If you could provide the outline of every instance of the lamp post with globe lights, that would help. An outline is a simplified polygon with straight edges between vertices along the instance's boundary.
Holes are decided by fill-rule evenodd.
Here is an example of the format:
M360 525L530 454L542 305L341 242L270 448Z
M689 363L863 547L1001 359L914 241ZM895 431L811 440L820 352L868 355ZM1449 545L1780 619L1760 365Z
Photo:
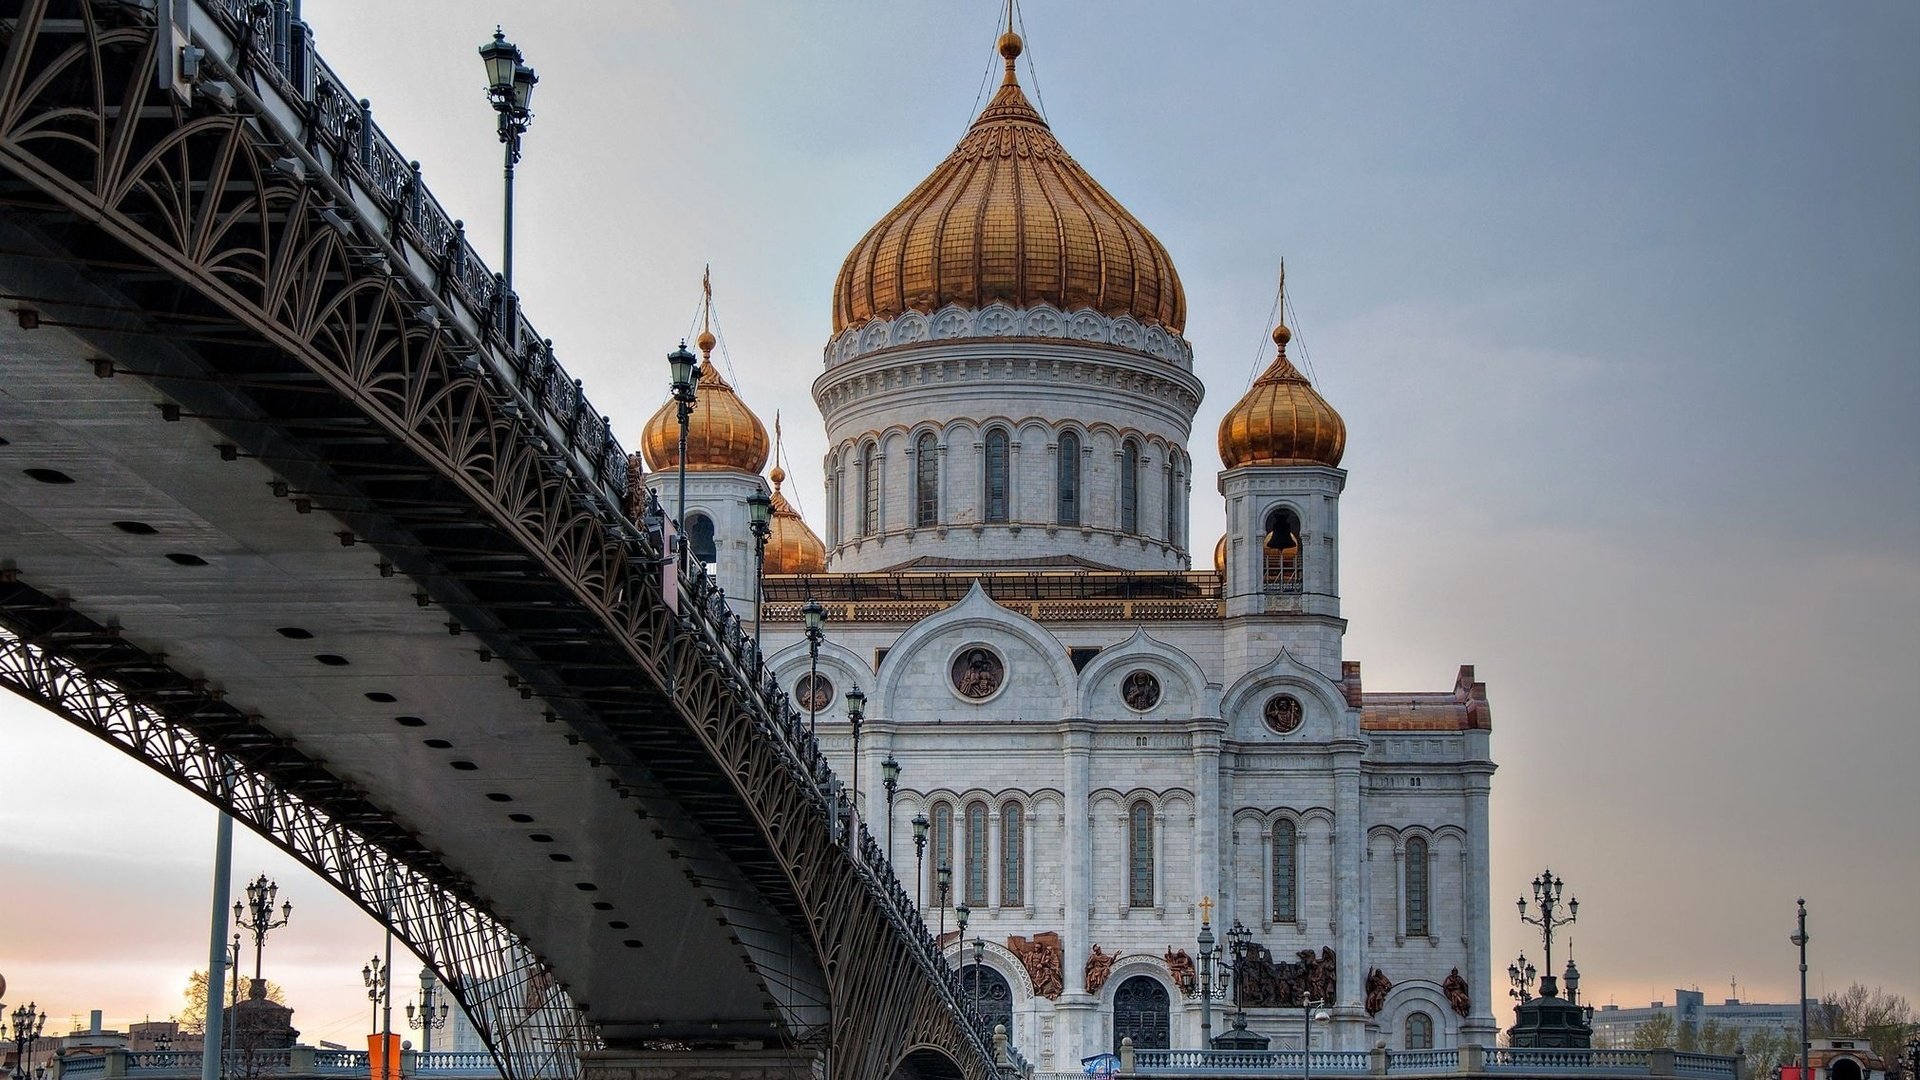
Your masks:
M1544 973L1540 978L1540 994L1544 997L1551 997L1557 994L1552 964L1552 948L1554 932L1557 928L1576 922L1579 903L1575 897L1565 903L1566 916L1562 919L1557 913L1561 908L1563 882L1548 869L1530 882L1534 898L1539 911L1538 917L1527 914L1528 902L1524 896L1516 900L1522 922L1540 927L1544 943Z
M1532 988L1537 971L1534 965L1530 963L1522 952L1507 970L1510 981L1509 995L1519 1004L1525 1005L1532 997Z
M291 902L282 903L276 920L274 903L277 898L277 884L262 874L245 888L246 900L234 902L234 923L241 929L252 933L255 946L255 971L249 997L258 999L265 997L265 986L262 974L262 960L265 940L271 931L286 926L290 920Z
M11 1015L11 1030L4 1032L15 1047L15 1068L13 1074L14 1080L27 1080L35 1075L31 1065L35 1046L42 1039L46 1017L45 1011L37 1009L36 1003L30 1002L15 1009Z
M420 994L417 1010L415 1002L409 1001L404 1008L409 1027L422 1031L422 1053L432 1053L433 1031L445 1029L449 1019L450 1010L447 1002L439 1001L434 977L431 968L423 968L420 977Z

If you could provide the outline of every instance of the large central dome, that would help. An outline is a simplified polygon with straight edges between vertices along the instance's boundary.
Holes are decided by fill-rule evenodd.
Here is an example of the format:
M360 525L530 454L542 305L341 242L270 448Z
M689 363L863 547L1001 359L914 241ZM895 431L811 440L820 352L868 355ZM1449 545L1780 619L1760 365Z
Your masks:
M1022 309L1046 303L1063 312L1091 308L1109 316L1126 315L1177 334L1184 328L1186 299L1172 261L1159 241L1074 161L1021 91L1013 70L1022 40L1010 31L999 40L1007 71L1000 89L949 157L894 209L873 226L845 260L835 287L833 332L914 311L928 314L950 303L976 309L998 300Z

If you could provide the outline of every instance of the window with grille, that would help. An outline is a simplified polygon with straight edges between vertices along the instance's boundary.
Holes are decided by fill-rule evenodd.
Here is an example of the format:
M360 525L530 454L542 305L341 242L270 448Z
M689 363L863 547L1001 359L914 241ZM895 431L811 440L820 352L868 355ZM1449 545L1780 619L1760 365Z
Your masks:
M1405 1050L1424 1050L1433 1048L1433 1020L1429 1015L1422 1012L1414 1012L1407 1017L1405 1036Z
M1270 512L1266 520L1263 540L1264 582L1269 590L1286 593L1298 593L1302 591L1302 547L1300 535L1300 519L1291 508L1281 507Z
M1298 922L1297 890L1298 886L1297 861L1297 831L1293 821L1282 819L1274 824L1272 839L1272 866L1273 922Z
M1061 434L1058 444L1056 523L1062 525L1080 525L1080 440L1075 433L1069 431Z
M952 867L953 811L949 804L942 803L935 806L930 829L930 858L927 864L928 877L926 895L932 906L945 906L938 888L939 868L943 866ZM944 901L951 901L950 894Z
M1426 937L1430 932L1429 903L1430 890L1428 848L1427 841L1415 836L1407 841L1405 851L1406 903L1406 936Z
M964 902L971 907L985 907L988 903L989 854L988 831L988 807L983 803L976 802L968 805L965 814L964 837L967 852L965 874Z
M1131 534L1139 532L1139 485L1138 481L1139 447L1136 441L1128 439L1123 442L1120 465L1120 527L1123 532Z
M1024 903L1023 856L1023 810L1018 804L1008 803L1001 809L1002 867L1002 906L1017 907Z
M988 432L984 441L984 514L987 523L1007 523L1009 519L1009 440L1005 430L996 428Z
M1165 986L1151 976L1137 975L1127 979L1116 989L1114 999L1114 1048L1117 1053L1123 1039L1131 1039L1134 1049L1165 1049L1170 1047L1170 998Z
M692 556L709 565L717 562L717 547L715 526L713 520L703 513L693 513L688 516L687 522L688 542Z
M880 505L879 499L880 475L877 447L870 442L862 452L861 536L876 536L879 531Z
M915 457L915 521L917 527L928 527L937 523L939 514L939 466L936 436L930 432L921 434L916 442Z
M1153 817L1151 807L1144 801L1134 804L1129 813L1128 824L1128 903L1131 908L1148 908L1154 906L1154 880Z

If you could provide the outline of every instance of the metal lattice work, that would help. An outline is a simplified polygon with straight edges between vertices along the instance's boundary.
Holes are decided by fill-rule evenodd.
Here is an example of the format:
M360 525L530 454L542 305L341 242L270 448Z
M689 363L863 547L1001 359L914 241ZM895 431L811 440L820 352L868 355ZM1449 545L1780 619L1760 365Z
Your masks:
M870 836L850 837L837 811L839 783L723 600L704 578L680 577L677 605L667 603L657 506L639 507L644 529L626 515L626 463L595 412L523 325L461 236L351 99L272 5L213 0L194 10L193 39L204 51L198 87L156 86L164 42L146 5L77 0L0 1L0 179L10 186L9 223L34 228L160 324L214 327L193 341L197 377L246 402L252 417L359 481L369 532L386 532L394 563L448 568L473 616L516 644L522 696L540 696L613 767L672 803L724 860L698 886L745 893L777 922L738 927L746 962L763 976L787 1037L823 1046L835 1080L888 1076L909 1047L936 1047L972 1079L995 1074L993 1044ZM449 971L489 1025L488 1040L521 1075L564 1075L573 1065L558 1059L591 1040L581 1019L512 1022L513 1002L533 1017L568 1012L558 973L526 963L514 938L431 869L436 859L381 812L275 740L254 760L197 741L202 714L107 708L114 685L56 665L25 636L22 691L79 717L104 708L98 731L165 773L223 803L376 911L390 875L412 891L393 919L409 942L434 957L479 933L498 970ZM808 941L822 986L793 969L782 934ZM504 597L502 559L539 601ZM283 767L310 787L266 784ZM216 792L211 778L231 775L233 793Z
M466 896L446 886L446 868L412 866L350 823L366 810L351 795L310 776L319 770L273 738L246 735L250 719L106 628L89 624L68 607L16 581L0 586L0 684L101 738L231 814L333 885L377 919L387 907L395 934L434 968L485 1037L503 1074L513 1080L573 1076L579 1053L599 1043L555 978L515 934ZM192 728L233 729L233 751L223 750ZM58 654L39 642L87 657L83 662Z

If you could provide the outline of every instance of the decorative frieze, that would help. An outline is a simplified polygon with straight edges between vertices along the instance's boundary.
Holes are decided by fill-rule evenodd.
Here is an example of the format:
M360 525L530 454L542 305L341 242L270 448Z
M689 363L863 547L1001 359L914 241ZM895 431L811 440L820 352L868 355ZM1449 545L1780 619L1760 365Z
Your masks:
M1064 340L1117 347L1144 354L1192 370L1192 348L1184 339L1158 326L1144 326L1130 316L1110 317L1087 308L1067 314L1046 305L1021 310L996 302L976 311L951 304L930 315L910 311L890 320L875 319L860 327L850 327L831 339L823 353L828 368L866 354L890 348L944 340L1032 338Z

